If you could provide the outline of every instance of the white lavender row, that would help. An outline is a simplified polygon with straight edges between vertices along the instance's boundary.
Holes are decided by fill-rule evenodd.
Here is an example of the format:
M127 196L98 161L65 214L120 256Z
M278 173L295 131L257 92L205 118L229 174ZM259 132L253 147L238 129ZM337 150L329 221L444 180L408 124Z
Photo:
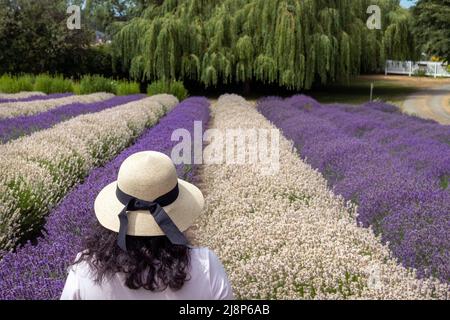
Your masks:
M265 164L227 165L206 165L201 176L203 182L202 189L206 195L205 213L197 224L195 233L198 242L215 250L224 263L237 297L247 299L398 299L448 298L449 287L436 280L418 280L413 271L404 268L392 258L389 249L368 229L358 227L355 218L356 208L344 202L343 198L335 195L328 189L326 180L298 157L290 142L280 136L280 171L274 176L261 176ZM224 130L238 128L275 129L272 125L248 103L244 99L234 96L222 96L212 110L214 129ZM250 150L256 146L247 144L246 150Z
M107 93L94 93L96 94L84 95L75 95L59 98L47 100L37 100L21 102L14 102L4 103L0 104L0 119L11 118L19 116L36 114L42 112L43 112L65 105L73 103L90 103L102 101L112 98L115 95Z
M17 93L10 94L6 93L0 93L0 101L4 99L7 100L16 100L28 98L32 97L45 96L46 96L46 94L41 92L21 92Z

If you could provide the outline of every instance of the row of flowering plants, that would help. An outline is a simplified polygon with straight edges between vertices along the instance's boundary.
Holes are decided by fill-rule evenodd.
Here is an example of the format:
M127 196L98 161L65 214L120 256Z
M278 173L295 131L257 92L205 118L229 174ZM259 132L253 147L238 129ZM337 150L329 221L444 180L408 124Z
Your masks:
M76 254L82 250L83 237L88 234L92 224L96 222L93 205L96 196L103 187L116 179L120 165L130 155L140 151L153 150L166 153L169 157L173 146L179 142L171 141L171 136L174 130L183 128L188 130L193 137L194 121L202 121L204 131L209 118L209 103L207 99L194 97L186 100L179 104L155 126L145 131L136 141L133 145L124 150L104 166L93 169L84 181L76 186L48 216L44 228L47 232L37 240L37 244L28 243L13 252L5 253L0 263L0 299L58 299L62 291L68 268L75 258ZM178 176L192 181L196 170L195 166L187 169L185 165L177 165Z
M433 121L408 116L400 112L396 107L378 102L365 104L360 108L342 105L329 105L311 110L311 114L330 121L343 132L353 137L359 138L376 145L382 145L385 150L389 151L391 155L402 160L408 166L414 169L417 175L431 183L445 188L449 173L450 154L449 150L450 136L450 127L437 124ZM290 101L301 100L293 96Z
M320 173L300 159L292 145L287 139L281 136L279 143L279 170L270 175L260 174L267 164L262 162L233 165L216 164L205 166L201 173L202 182L201 188L206 195L206 206L204 214L197 223L195 233L198 243L213 248L224 263L237 297L245 299L397 299L448 298L449 287L436 280L417 279L414 272L403 267L390 256L390 252L373 233L370 229L359 227L355 220L355 207L328 189L327 183ZM229 129L275 129L268 120L242 98L234 96L223 96L212 109L213 127L223 132ZM246 152L256 146L247 140L246 148L238 148L238 153ZM232 148L237 145L225 145Z
M28 92L30 93L23 92L25 93L18 94L14 94L6 95L0 94L0 104L4 103L17 102L23 102L38 101L38 100L42 101L60 98L72 96L74 94L70 93L65 93L51 94L47 95L42 93L36 92Z
M0 103L8 102L33 100L34 99L39 99L43 98L47 96L46 93L29 91L30 92L22 92L11 94L4 93L0 93Z
M395 107L380 103L371 103L360 107L337 105L321 105L310 98L302 96L295 96L289 99L267 98L259 102L258 109L271 121L282 130L285 136L292 141L302 157L321 172L335 192L358 206L358 222L367 227L371 227L389 246L394 255L404 266L417 269L419 277L435 277L446 283L450 283L450 193L447 187L450 174L450 127L401 114Z
M91 169L108 161L129 145L148 128L156 124L160 118L175 106L179 102L174 96L166 95L157 95L152 97L132 102L92 114L82 115L59 124L49 129L36 132L26 137L15 140L0 146L0 201L0 249L12 249L17 241L36 230L51 207L58 203L62 198L74 185L82 180Z
M32 115L26 115L8 119L0 119L0 142L4 143L22 136L28 135L33 132L49 128L61 122L82 114L94 113L120 105L128 103L137 100L142 99L145 95L138 95L120 96L116 96L107 100L90 103L81 103L79 102L61 106L48 111Z
M112 98L115 95L108 93L95 93L88 95L71 95L49 99L33 99L30 101L8 102L0 104L0 119L4 119L13 118L19 116L36 114L42 112L43 112L65 105L73 103L90 103L102 101Z

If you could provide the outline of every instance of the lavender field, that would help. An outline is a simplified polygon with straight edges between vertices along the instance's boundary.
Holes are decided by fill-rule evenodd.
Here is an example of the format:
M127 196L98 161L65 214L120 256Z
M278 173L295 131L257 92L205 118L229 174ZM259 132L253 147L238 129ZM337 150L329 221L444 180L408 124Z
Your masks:
M450 280L450 196L448 185L450 174L450 127L401 114L396 107L381 103L369 103L359 107L340 105L321 105L310 98L303 96L295 96L288 99L272 98L261 99L257 109L283 131L284 136L293 141L301 157L321 172L334 192L358 205L358 222L365 227L370 227L378 234L382 235L383 242L388 243L394 255L404 266L418 269L418 276L425 277L433 276L448 284Z
M45 112L39 113L35 115L25 116L20 116L10 119L0 119L0 142L4 143L22 136L28 135L35 131L49 128L60 122L70 119L79 115L98 112L110 108L123 104L141 99L146 95L119 96L103 101L91 103L82 103L76 102L71 104L63 105ZM59 95L50 95L43 98L36 99L40 101L43 99L49 99ZM25 101L36 101L34 98Z
M268 97L259 100L256 106L237 95L223 95L214 103L204 97L192 97L182 101L168 94L115 96L100 93L86 96L64 95L36 95L0 102L0 109L10 115L0 120L0 200L0 299L59 299L67 272L95 220L93 205L95 197L104 186L115 179L120 165L130 154L146 150L156 150L170 155L177 142L171 137L175 130L182 129L194 136L194 122L201 121L201 134L208 129L223 131L239 128L282 129L279 144L280 170L274 175L261 175L263 164L229 165L225 164L177 165L178 176L197 184L205 194L206 205L204 214L193 227L194 245L210 247L222 260L238 299L449 299L450 279L450 198L448 184L450 173L450 128L430 121L404 115L394 106L376 102L359 106L323 105L306 96L294 96L290 98ZM258 147L246 141L248 149Z
M82 0L0 0L0 303L11 305L10 300L145 300L151 316L159 307L167 319L218 318L290 319L280 313L303 314L339 313L324 303L287 303L272 300L346 300L343 315L361 315L347 301L376 300L450 300L450 0ZM168 309L154 300L172 300ZM407 303L401 315L416 311ZM195 299L218 299L213 305ZM426 312L440 312L435 306Z
M67 268L81 249L81 242L91 224L96 221L92 205L98 192L107 184L115 180L120 164L129 156L134 153L147 150L154 150L169 154L174 143L170 139L173 130L180 128L192 131L194 121L202 121L206 126L209 115L208 107L209 103L205 98L189 98L176 106L161 122L154 127L144 131L132 146L124 150L102 167L92 170L83 182L71 191L58 206L54 208L47 218L45 226L45 235L38 239L36 246L29 243L13 253L6 254L0 262L0 299L58 299L64 285ZM193 172L180 165L177 169L180 177L191 181Z

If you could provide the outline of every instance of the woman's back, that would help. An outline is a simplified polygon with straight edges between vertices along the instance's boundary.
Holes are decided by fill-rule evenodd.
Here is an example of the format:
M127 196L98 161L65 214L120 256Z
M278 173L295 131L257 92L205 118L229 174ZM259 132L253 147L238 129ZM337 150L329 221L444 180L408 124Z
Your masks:
M143 288L134 290L129 288L125 285L125 274L119 273L104 279L101 285L96 283L90 266L87 262L83 261L72 266L63 292L61 298L63 300L134 300L209 300L222 299L226 300L233 299L232 289L227 278L225 271L221 263L215 254L207 248L192 248L190 251L190 265L188 273L188 279L180 290L175 291L169 288L161 292L155 291L150 291Z
M202 192L195 185L178 178L175 165L167 155L152 151L143 151L129 156L120 167L117 180L104 187L97 196L93 207L98 223L94 223L86 235L83 246L84 250L79 254L70 270L61 299L99 300L114 299L148 300L177 299L189 300L218 299L233 299L232 290L221 262L213 252L205 248L192 248L186 234L196 219L202 212L204 205L204 198Z

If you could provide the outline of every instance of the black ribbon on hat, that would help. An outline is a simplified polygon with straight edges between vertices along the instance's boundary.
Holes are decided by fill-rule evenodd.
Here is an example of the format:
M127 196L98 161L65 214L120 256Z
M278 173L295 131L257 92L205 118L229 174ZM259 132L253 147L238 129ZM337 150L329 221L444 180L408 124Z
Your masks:
M126 238L128 227L128 217L127 212L132 211L143 211L148 210L155 220L159 227L160 227L172 244L179 245L187 245L188 243L187 239L174 223L162 207L170 205L178 198L179 192L178 183L172 190L153 201L145 201L132 196L125 193L117 187L116 194L117 199L125 206L118 216L120 221L120 226L117 244L122 250L127 251L126 244Z

